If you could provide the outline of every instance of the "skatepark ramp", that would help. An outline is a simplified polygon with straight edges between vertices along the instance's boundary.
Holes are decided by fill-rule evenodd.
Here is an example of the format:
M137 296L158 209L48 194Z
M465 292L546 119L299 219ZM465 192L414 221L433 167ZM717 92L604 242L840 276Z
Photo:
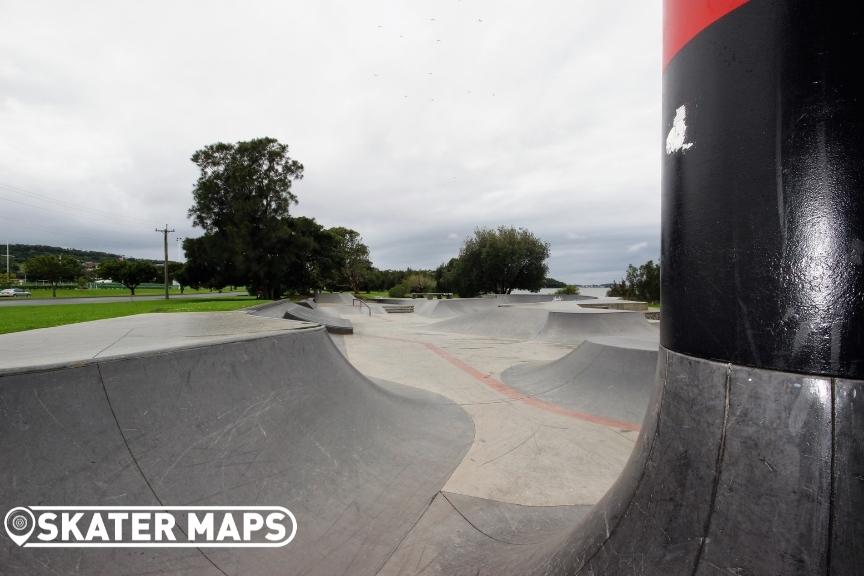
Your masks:
M578 312L563 312L550 310L542 329L536 334L536 339L546 341L572 345L576 345L589 338L612 336L644 340L656 343L659 339L659 328L646 321L643 314L636 312L596 310L585 310Z
M655 386L658 346L649 342L622 338L599 338L583 342L580 346L556 361L545 363L528 363L511 367L502 374L502 380L512 387L528 395L559 406L608 419L621 421L638 425L644 418L650 398Z
M499 307L497 305L486 310L467 313L428 325L430 329L487 337L520 340L529 340L535 338L547 321L548 314L546 310L524 307Z
M398 386L373 383L359 374L338 351L322 328L305 328L240 341L73 364L52 369L13 371L0 375L0 501L4 509L31 505L276 505L288 507L298 520L296 540L282 548L252 549L225 548L95 549L20 548L4 537L0 549L0 573L11 576L122 574L254 575L291 574L376 574L427 508L469 448L473 435L473 423L460 407L434 394Z
M341 317L324 307L311 308L297 304L288 300L283 300L258 306L248 313L255 315L276 318L283 318L319 324L325 327L327 331L336 334L353 334L353 325L351 321Z
M314 299L315 302L321 304L343 304L352 305L354 299L352 294L348 292L334 293L328 293L324 292L317 295Z
M600 310L580 310L560 311L532 305L495 307L489 310L465 314L430 324L431 329L495 338L502 338L518 340L539 340L575 346L590 338L613 336L637 339L657 343L659 338L659 328L646 321L641 313Z
M597 299L593 296L567 294L569 295L543 294L528 294L519 293L515 294L499 294L488 297L493 297L497 300L499 304L524 304L544 302L563 301L583 301Z
M498 307L498 303L495 298L457 298L459 299L439 300L427 300L423 306L417 306L415 310L418 314L434 318L446 318L479 312L493 310Z

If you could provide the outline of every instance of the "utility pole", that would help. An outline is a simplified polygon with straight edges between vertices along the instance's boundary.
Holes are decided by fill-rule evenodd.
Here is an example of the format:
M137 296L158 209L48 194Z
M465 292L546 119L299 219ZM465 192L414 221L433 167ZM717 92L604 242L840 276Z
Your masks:
M7 241L6 246L6 280L11 283L10 276L10 261L9 244Z
M165 300L169 299L168 265L168 241L167 243L168 234L176 231L173 229L168 229L167 223L163 229L155 229L155 231L163 233L164 257L164 276Z

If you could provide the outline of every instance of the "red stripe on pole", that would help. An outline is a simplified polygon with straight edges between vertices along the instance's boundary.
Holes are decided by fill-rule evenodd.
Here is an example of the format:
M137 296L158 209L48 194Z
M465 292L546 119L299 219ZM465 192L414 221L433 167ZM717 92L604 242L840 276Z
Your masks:
M664 0L664 41L663 64L664 69L676 54L691 40L698 34L713 23L733 10L747 3L750 0Z

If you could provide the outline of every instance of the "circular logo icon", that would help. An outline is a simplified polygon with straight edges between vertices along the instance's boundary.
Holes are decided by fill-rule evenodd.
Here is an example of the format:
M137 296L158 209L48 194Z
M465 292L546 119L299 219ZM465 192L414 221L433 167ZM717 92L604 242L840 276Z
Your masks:
M32 512L26 507L17 507L8 511L4 519L4 523L7 534L14 542L20 546L24 545L32 533L35 527L35 518Z

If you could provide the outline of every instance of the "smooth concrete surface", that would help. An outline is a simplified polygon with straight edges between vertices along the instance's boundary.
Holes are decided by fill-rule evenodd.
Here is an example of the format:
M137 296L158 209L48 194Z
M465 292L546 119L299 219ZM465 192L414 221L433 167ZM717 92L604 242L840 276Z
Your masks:
M315 328L313 323L286 321L254 316L241 311L228 312L198 313L143 314L0 335L0 372L30 368L40 368L85 363L93 360L213 344L261 337L265 335Z
M562 358L548 363L526 363L514 366L502 373L502 380L507 384L531 396L579 411L638 425L643 418L655 386L658 347L656 343L624 338L609 337L587 340Z
M269 575L274 574L376 574L422 515L472 443L473 427L469 416L451 401L415 388L371 383L348 364L321 327L310 330L283 330L249 339L143 356L134 355L72 367L0 376L0 505L4 510L19 505L283 505L296 515L299 528L295 540L287 547L268 549L24 549L4 538L0 550L0 570L4 575L133 574Z
M577 302L549 302L534 304L497 306L483 311L472 311L430 324L429 329L486 337L503 338L517 340L538 340L576 346L588 338L613 336L639 339L659 344L659 331L657 325L649 323L641 313L587 308L582 308Z
M485 312L499 307L496 298L458 298L460 299L440 300L426 300L426 305L415 306L415 312L422 315L434 318L446 318L463 315L474 312Z
M302 306L289 300L282 300L254 307L249 314L273 318L281 318L318 324L324 326L328 332L336 334L353 334L353 328L351 321L343 318L329 308L315 305L314 309L306 306Z
M582 309L579 313L562 312L550 310L546 323L536 336L538 340L552 341L564 344L577 345L586 339L611 336L645 340L657 344L659 340L659 332L658 325L649 323L640 312L632 312Z
M298 514L298 539L283 550L251 553L239 550L189 551L148 550L143 556L120 550L50 554L0 546L0 564L11 574L102 573L275 574L518 574L512 567L529 558L540 564L553 556L548 544L565 538L618 478L635 445L639 427L540 398L508 385L500 375L516 364L562 362L575 348L551 342L466 335L434 329L435 319L417 315L353 315L354 335L328 335L317 326L240 312L205 314L152 314L0 336L0 349L16 372L0 376L0 454L10 465L0 475L0 502L8 507L39 498L57 503L163 503L282 504ZM45 370L45 349L62 349L64 369ZM333 317L352 307L344 302L317 305L315 312ZM519 307L495 308L513 316L527 312ZM38 371L21 370L28 362L43 366ZM88 457L99 465L82 465Z
M340 293L319 293L314 299L315 302L319 304L346 304L351 305L354 299L352 294L347 292Z
M622 429L613 424L588 421L569 411L535 403L531 397L507 386L499 380L501 373L521 360L552 361L566 354L571 348L540 342L475 337L429 330L436 325L432 320L412 315L395 315L384 318L356 318L354 337L344 339L349 358L364 374L433 391L459 403L475 421L475 440L468 454L444 488L450 492L513 504L536 506L591 505L602 496L623 468L638 433L635 429Z

